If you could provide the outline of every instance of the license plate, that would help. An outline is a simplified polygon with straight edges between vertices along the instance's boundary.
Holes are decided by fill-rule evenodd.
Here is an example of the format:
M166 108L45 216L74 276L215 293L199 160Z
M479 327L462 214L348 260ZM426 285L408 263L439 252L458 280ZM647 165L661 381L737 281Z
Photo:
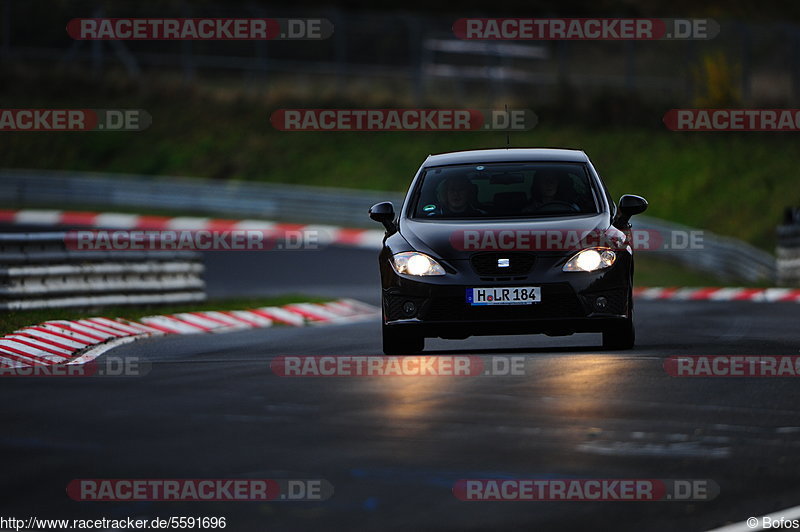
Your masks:
M493 287L489 288L468 288L466 291L466 298L468 303L473 306L488 305L526 305L541 302L541 287Z

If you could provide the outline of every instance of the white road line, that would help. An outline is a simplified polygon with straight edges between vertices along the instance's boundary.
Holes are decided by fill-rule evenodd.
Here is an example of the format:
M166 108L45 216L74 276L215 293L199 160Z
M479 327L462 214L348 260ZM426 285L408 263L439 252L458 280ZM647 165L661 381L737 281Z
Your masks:
M741 532L759 530L765 530L769 528L763 526L765 518L774 521L783 518L790 521L800 519L800 506L796 506L761 516L753 516L744 521L728 525L707 531L708 532ZM755 526L751 526L747 523L754 519L757 521Z

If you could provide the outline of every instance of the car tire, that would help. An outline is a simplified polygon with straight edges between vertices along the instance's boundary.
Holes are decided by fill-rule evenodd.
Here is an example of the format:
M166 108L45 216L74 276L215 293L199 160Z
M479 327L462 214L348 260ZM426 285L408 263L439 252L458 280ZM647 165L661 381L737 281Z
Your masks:
M632 285L633 287L633 280L631 275L631 281L628 292L628 318L621 322L616 323L610 326L602 332L603 343L603 347L607 349L627 350L633 348L635 344L635 327L633 321L633 307L634 303Z
M383 324L382 329L383 349L384 355L406 355L418 353L424 350L424 337L411 331L406 327L397 328L389 327Z
M633 348L635 344L635 329L632 318L628 318L620 323L609 326L603 330L602 337L603 347L607 349L627 350Z

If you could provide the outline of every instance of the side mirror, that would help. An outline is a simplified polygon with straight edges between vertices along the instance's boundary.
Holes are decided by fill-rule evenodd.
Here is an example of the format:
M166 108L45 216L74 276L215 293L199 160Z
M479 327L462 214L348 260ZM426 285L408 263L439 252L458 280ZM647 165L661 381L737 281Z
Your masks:
M388 233L392 234L397 230L394 222L395 216L393 205L391 202L382 202L372 206L369 210L369 215L372 220L379 222L383 225Z
M642 197L634 195L623 195L620 199L617 214L612 224L619 229L626 229L629 225L629 221L632 216L639 214L645 211L648 206L648 202Z

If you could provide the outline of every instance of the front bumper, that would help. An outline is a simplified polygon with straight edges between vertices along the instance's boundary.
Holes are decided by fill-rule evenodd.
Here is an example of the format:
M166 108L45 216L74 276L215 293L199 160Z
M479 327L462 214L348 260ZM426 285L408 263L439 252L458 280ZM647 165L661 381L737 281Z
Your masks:
M598 272L561 272L551 266L548 272L532 272L523 279L502 282L496 281L490 282L471 276L471 272L440 277L414 278L383 269L383 313L385 326L411 328L415 333L428 337L457 338L479 335L544 333L554 335L562 335L580 332L601 332L610 325L630 318L630 257L625 257L609 269ZM471 306L466 299L466 289L487 286L541 286L541 302L528 305Z

